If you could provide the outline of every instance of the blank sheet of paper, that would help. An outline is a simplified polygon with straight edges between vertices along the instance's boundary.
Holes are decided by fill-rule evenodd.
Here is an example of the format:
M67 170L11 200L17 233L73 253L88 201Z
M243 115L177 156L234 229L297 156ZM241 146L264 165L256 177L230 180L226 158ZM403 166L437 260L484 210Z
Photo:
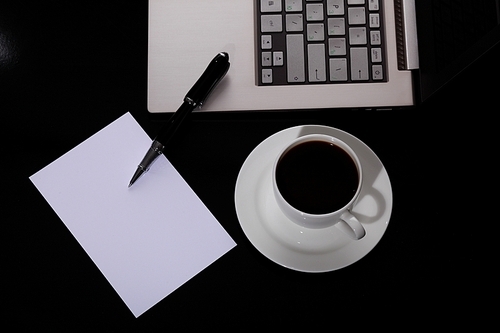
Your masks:
M29 178L34 184L98 267L136 317L140 315L235 246L234 242L206 207L165 157L161 156L146 174L129 189L128 183L139 162L151 144L151 140L131 115L127 113L61 157Z

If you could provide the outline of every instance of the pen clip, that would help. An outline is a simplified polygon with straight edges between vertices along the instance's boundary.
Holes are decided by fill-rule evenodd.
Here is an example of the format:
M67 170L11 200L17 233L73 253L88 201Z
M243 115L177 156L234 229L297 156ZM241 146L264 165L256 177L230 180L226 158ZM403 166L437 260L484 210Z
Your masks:
M201 107L210 94L226 74L230 66L228 53L222 52L217 54L205 70L201 76L185 96L184 101L190 104L194 107Z

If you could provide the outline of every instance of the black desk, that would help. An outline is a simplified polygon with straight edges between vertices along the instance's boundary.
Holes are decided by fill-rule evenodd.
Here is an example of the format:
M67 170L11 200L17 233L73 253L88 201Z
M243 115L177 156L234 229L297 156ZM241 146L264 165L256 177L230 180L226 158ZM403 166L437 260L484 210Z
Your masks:
M348 312L361 312L363 320L380 313L378 328L401 319L400 314L413 315L421 322L434 317L446 319L445 312L462 321L480 293L481 253L475 244L489 237L479 229L480 216L490 213L481 203L492 185L493 142L489 134L498 110L498 80L500 73L498 48L470 68L431 100L414 110L396 111L342 111L336 110L257 113L197 113L176 137L168 154L171 161L238 245L224 256L136 320L100 272L29 180L30 176L129 110L151 136L161 123L146 112L147 2L100 1L93 4L68 1L15 2L0 5L0 107L4 130L2 174L7 184L3 186L3 270L3 323L13 322L17 332L32 328L54 331L110 331L167 329L171 327L188 329L196 327L230 329L289 325L342 325ZM299 124L324 124L350 132L371 147L385 165L392 183L394 203L391 221L385 235L374 250L354 265L330 273L310 274L291 271L274 264L260 254L248 241L238 223L233 200L235 183L240 167L253 148L268 136L282 129Z

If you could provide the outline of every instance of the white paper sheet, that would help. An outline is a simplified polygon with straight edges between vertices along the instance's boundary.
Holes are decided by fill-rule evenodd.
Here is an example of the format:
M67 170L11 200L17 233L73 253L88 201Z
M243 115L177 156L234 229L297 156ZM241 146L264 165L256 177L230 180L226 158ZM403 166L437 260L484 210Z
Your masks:
M136 317L140 315L224 254L236 245L214 217L165 157L160 157L147 173L129 189L128 183L137 165L151 144L151 140L129 113L127 113L61 157L30 177L31 180L98 267Z

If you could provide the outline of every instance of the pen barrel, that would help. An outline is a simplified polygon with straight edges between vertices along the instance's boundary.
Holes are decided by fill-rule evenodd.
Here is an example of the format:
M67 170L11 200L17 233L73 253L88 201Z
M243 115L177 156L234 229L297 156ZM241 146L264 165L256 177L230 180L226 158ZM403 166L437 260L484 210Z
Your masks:
M160 130L158 134L154 140L160 142L164 146L166 146L170 140L174 135L186 117L196 107L191 104L185 101L174 114L170 118L163 126Z
M159 156L162 155L164 149L164 145L159 142L155 140L152 144L149 150L148 150L140 164L139 163L138 168L142 170L143 172L147 172L148 171L150 167Z
M221 52L212 60L203 73L186 95L184 100L196 107L201 107L201 106L225 75L228 71L230 66L228 53L224 52Z

